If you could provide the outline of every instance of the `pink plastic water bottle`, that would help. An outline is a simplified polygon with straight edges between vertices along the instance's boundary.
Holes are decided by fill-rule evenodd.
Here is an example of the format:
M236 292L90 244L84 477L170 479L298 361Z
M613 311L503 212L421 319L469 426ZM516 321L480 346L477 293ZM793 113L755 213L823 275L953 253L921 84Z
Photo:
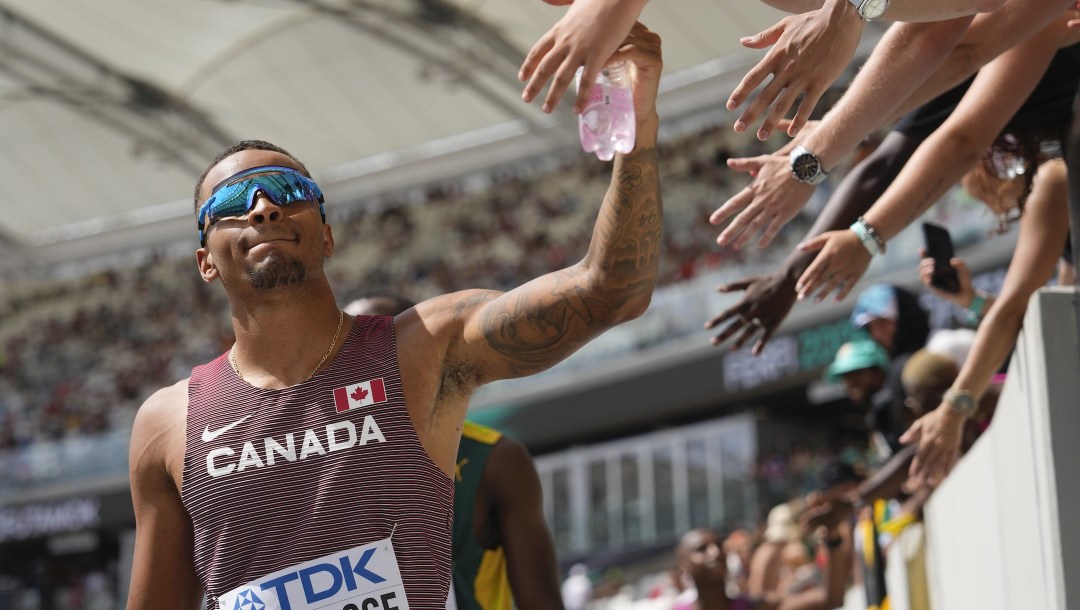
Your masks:
M604 67L598 75L585 108L578 118L580 139L584 152L595 153L598 158L604 161L610 161L616 152L629 153L634 149L636 134L636 123L628 67L625 62L618 62ZM580 89L581 71L580 67L577 76L577 85Z

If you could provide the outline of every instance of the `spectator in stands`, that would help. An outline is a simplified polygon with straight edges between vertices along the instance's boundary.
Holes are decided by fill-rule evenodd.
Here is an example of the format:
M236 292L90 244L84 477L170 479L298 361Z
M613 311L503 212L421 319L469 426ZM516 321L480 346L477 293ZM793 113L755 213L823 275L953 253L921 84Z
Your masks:
M844 344L840 347L833 362L826 370L826 377L833 381L842 381L849 401L865 414L870 435L870 445L878 461L886 461L899 447L898 438L903 429L892 412L902 410L902 396L887 384L890 377L891 365L885 350L879 345L868 339L861 339Z
M731 599L726 592L727 564L722 549L722 540L714 531L707 529L695 529L684 534L676 548L676 572L689 578L697 595L679 596L685 602L693 598L693 609L703 610L826 610L842 606L851 562L851 532L848 524L839 519L827 522L823 519L818 519L821 529L817 534L820 550L827 557L820 582L800 584L796 592L769 592L760 597Z

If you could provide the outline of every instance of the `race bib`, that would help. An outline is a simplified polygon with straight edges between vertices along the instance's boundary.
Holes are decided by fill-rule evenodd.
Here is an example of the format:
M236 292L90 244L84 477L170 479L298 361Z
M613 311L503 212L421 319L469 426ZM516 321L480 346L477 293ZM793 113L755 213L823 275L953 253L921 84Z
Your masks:
M391 540L387 538L351 549L338 552L272 573L225 593L218 598L219 610L408 610L408 603Z

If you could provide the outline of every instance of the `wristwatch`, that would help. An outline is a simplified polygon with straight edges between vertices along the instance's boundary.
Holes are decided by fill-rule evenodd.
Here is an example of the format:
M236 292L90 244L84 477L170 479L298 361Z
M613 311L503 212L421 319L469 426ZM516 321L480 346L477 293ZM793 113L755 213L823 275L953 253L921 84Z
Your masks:
M791 172L794 179L802 183L816 185L822 182L828 176L825 171L819 158L803 146L800 145L794 148L789 155Z
M881 18L888 8L891 0L848 0L856 9L859 15L864 21L869 22L874 21Z
M944 395L943 400L956 412L966 418L972 418L977 410L977 406L973 393L967 390L958 390L950 388Z

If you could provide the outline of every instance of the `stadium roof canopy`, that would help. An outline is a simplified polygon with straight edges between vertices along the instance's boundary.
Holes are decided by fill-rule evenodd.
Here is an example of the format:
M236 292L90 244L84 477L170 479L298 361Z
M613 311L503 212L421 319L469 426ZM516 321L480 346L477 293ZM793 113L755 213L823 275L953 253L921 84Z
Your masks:
M527 49L565 10L527 0L0 0L0 179L5 191L0 218L0 253L8 260L44 262L74 259L101 251L160 242L192 231L191 192L195 178L218 151L242 138L265 138L291 150L307 163L330 195L356 197L425 177L445 175L567 144L575 137L573 118L565 108L551 117L521 102L516 72ZM665 104L679 112L688 104L723 104L732 77L760 54L741 50L737 39L775 22L778 14L760 2L749 0L654 0L642 19L665 38ZM726 73L727 89L703 86Z

